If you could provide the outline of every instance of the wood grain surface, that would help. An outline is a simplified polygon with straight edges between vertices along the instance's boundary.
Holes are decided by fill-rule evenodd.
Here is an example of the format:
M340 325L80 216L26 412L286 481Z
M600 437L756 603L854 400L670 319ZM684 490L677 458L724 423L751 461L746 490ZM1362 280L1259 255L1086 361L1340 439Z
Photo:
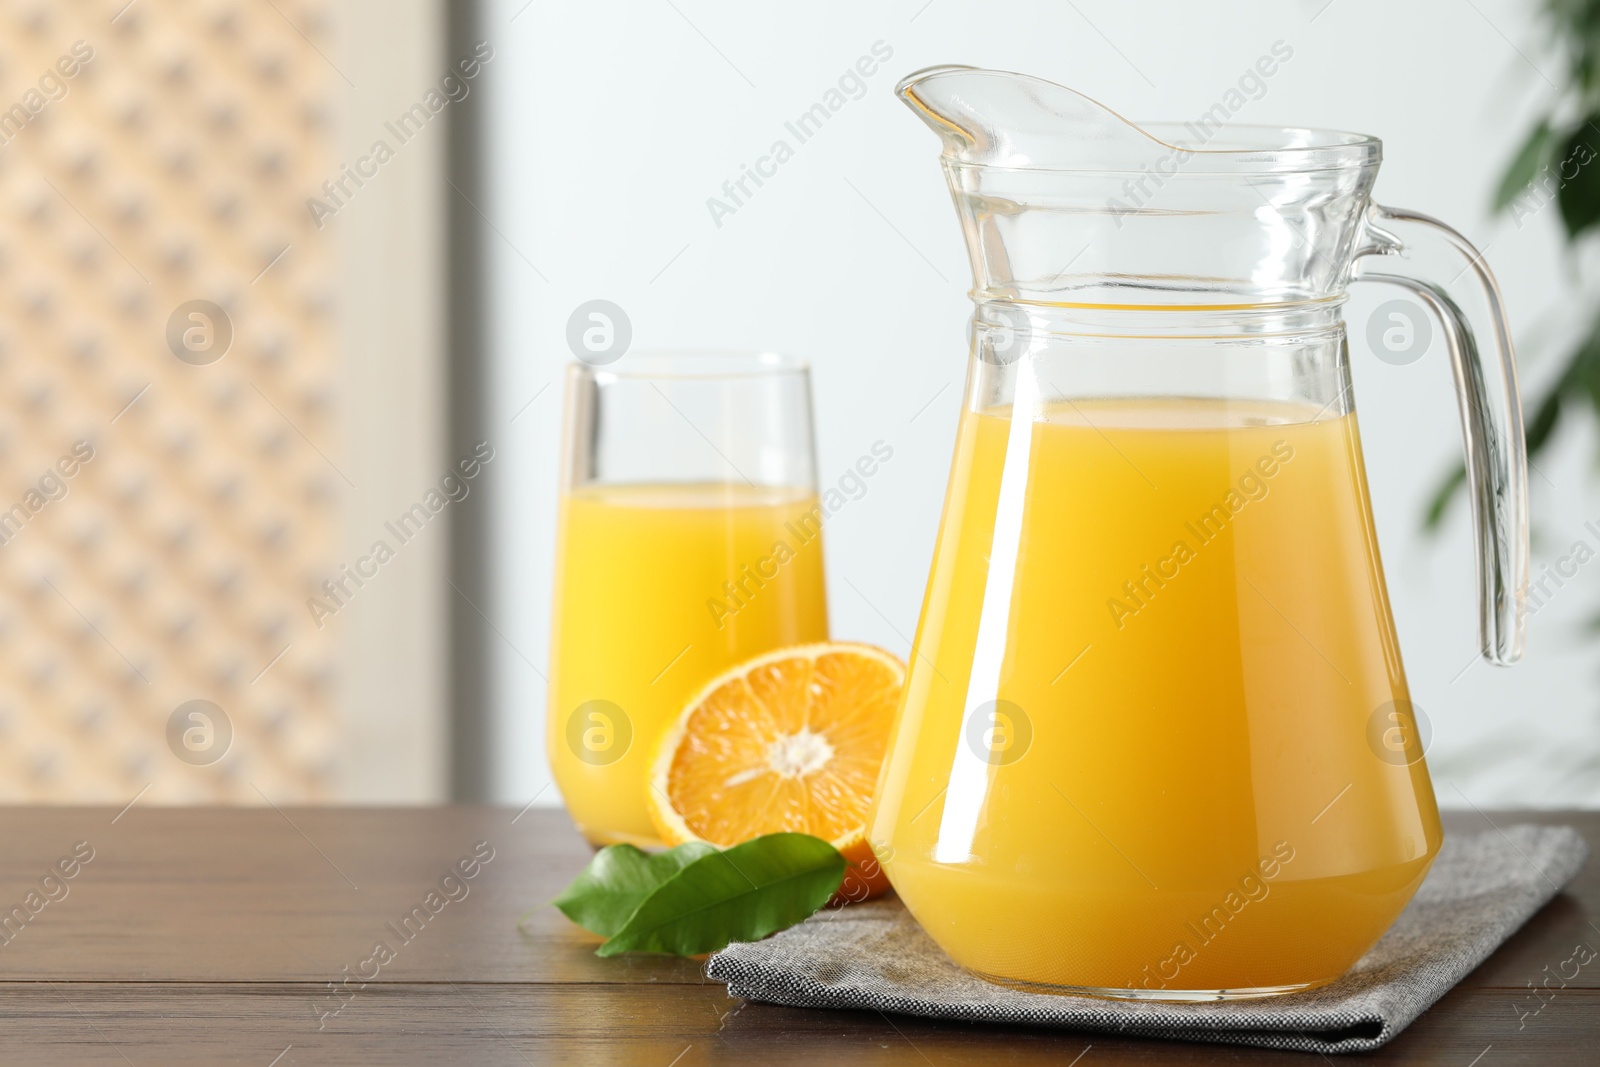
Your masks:
M0 927L0 1061L7 1063L245 1064L468 1063L472 1064L619 1063L679 1067L700 1063L1070 1064L1171 1063L1317 1062L1309 1055L942 1022L873 1013L796 1010L734 1000L693 961L651 957L595 958L592 938L546 904L591 855L561 812L470 807L411 809L201 809L133 808L0 808L0 920L21 905L29 920ZM1600 948L1600 871L1592 863L1568 889L1412 1027L1371 1060L1464 1066L1600 1063L1600 960L1541 1001L1529 991L1582 943ZM1449 831L1470 832L1518 822L1571 823L1600 851L1600 812L1471 813L1450 814ZM59 873L87 850L94 855L68 879ZM373 954L380 939L392 948L387 960Z

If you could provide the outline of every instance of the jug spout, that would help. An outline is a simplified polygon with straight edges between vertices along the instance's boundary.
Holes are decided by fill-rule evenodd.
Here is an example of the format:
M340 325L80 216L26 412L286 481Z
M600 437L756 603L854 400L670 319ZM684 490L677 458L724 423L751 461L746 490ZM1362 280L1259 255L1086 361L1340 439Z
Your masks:
M1136 170L1171 148L1102 104L1074 90L1037 77L960 65L927 67L906 77L896 87L896 94L945 141L945 160L965 165L1054 169L1107 168L1118 163Z
M1341 297L1356 257L1364 251L1365 212L1382 149L1375 138L1342 132L1191 123L1136 124L1089 97L1043 78L964 66L937 66L915 72L897 85L896 94L942 138L944 171L967 238L979 299L1103 307L1228 306L1293 303Z

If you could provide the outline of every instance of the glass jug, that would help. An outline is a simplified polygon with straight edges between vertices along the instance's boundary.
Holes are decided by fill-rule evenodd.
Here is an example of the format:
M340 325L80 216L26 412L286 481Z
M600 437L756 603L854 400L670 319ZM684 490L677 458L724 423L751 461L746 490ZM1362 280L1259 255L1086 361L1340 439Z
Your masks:
M904 904L955 961L990 979L1042 990L1152 999L1225 999L1303 990L1338 978L1382 935L1417 889L1443 841L1383 582L1352 398L1342 305L1352 278L1404 286L1438 317L1458 387L1478 552L1483 656L1505 666L1521 656L1527 551L1524 437L1511 345L1495 280L1479 254L1456 232L1426 215L1374 205L1369 196L1382 152L1377 139L1341 132L1193 124L1138 127L1064 86L1007 72L940 66L907 77L896 92L943 140L943 167L965 235L975 279L969 374L947 498L900 712L880 782L870 835Z

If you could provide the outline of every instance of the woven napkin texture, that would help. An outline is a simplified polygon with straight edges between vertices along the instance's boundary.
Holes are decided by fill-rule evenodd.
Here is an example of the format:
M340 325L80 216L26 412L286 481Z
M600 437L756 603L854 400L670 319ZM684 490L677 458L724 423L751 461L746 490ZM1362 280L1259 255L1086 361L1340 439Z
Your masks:
M708 976L727 983L733 997L799 1007L872 1010L946 1019L1041 1026L1326 1053L1370 1050L1385 1044L1475 968L1574 877L1587 858L1587 845L1573 828L1517 825L1473 835L1450 835L1418 893L1384 937L1341 979L1315 990L1260 999L1195 1003L1127 1001L1025 992L984 981L949 960L894 897L823 912L764 941L731 945L708 961Z

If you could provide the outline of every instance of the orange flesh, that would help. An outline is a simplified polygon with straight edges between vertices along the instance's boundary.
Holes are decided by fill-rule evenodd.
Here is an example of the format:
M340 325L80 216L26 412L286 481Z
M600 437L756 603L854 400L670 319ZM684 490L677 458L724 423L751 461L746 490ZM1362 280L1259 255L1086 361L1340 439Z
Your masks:
M722 683L690 714L665 779L669 804L696 837L726 847L762 834L787 831L808 833L834 842L861 837L901 689L903 671L878 658L852 651L825 651L818 655L799 654L774 660Z

